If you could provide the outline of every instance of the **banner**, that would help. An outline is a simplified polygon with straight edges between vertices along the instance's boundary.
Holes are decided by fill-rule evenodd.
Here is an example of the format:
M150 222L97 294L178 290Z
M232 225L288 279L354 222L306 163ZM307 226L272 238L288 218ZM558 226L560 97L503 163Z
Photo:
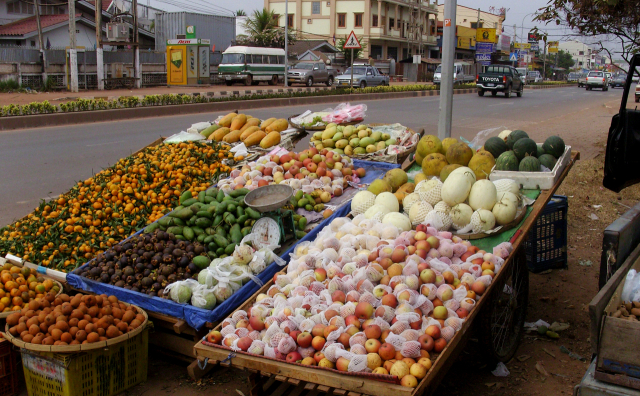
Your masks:
M477 42L476 45L476 53L492 53L493 51L494 45L493 43Z
M184 63L183 60L183 49L170 49L170 73L171 79L170 83L180 83L180 84L184 83L183 78Z
M486 42L495 43L496 41L496 29L494 28L479 28L477 29L476 30L476 41L479 42Z
M514 43L514 48L517 49L529 49L531 48L531 44L529 43L516 43L518 42Z

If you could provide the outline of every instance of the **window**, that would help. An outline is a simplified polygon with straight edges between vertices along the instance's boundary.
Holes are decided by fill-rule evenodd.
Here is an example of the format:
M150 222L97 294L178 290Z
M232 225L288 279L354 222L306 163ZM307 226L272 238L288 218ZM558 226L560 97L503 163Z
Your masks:
M7 3L7 13L11 14L14 13L14 4L16 3L11 2L9 3Z
M278 64L280 64L284 65L285 61L284 63L285 57L283 56L278 56Z
M363 25L363 14L361 13L355 13L354 16L354 27L359 28L361 28Z
M584 55L584 51L579 51L579 55L582 56Z
M230 53L228 54L223 54L221 63L224 64L243 64L245 59L245 58L244 54ZM256 62L256 55L253 56L254 63L259 63L261 62Z
M395 22L393 18L389 18L389 28L393 28L395 27L394 24Z
M269 55L269 63L272 64L278 64L277 55Z
M294 26L294 14L288 14L288 19L287 24L288 22L288 28L293 28Z
M32 40L31 42L31 46L34 47L36 46L36 42Z
M78 29L76 29L76 34L80 34L80 30Z
M345 28L346 26L346 13L339 13L338 16L338 27L341 28Z
M372 18L372 25L373 27L377 27L378 25L378 15L373 15Z
M279 21L280 15L278 14L273 14L273 19L276 25L279 26Z
M319 70L325 70L325 66L324 63L319 63L315 65L317 66Z
M471 22L470 25L472 29L477 29L478 27L478 22ZM479 28L482 28L483 26L483 22L480 22L479 24Z
M33 15L35 12L33 4L28 4L24 2L14 1L7 3L7 13L12 14L28 14Z
M321 5L320 1L313 1L312 4L312 14L321 14Z
M246 63L249 64L254 63L253 60L253 59L252 55L248 54L246 56L245 54Z

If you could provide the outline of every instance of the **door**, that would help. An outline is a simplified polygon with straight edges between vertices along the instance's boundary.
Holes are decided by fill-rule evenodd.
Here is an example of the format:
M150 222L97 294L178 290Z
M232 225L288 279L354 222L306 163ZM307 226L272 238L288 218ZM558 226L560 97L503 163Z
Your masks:
M319 63L314 66L317 67L318 67L317 73L319 82L323 82L327 81L328 77L328 73L324 63Z

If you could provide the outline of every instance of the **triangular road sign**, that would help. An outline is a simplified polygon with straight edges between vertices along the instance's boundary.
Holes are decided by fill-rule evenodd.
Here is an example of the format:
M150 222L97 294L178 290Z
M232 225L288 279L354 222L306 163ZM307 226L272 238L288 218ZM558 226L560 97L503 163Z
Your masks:
M354 32L352 30L351 32L347 38L343 47L345 49L358 49L362 48Z
M509 61L518 61L518 57L516 53L511 53L510 56Z

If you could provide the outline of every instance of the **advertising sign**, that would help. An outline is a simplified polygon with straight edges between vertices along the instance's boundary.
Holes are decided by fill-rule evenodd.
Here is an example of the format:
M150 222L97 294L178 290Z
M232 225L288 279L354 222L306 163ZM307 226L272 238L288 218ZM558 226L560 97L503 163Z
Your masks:
M496 29L494 28L479 28L477 29L476 30L476 41L479 42L486 42L495 43L496 41Z
M200 46L199 51L198 58L200 66L199 71L199 77L208 79L210 75L209 64L209 48L205 46Z
M494 43L477 42L476 45L476 52L479 53L492 53L494 48Z
M516 43L518 42L514 43L514 48L519 49L529 49L531 48L531 44L529 43Z
M187 78L198 78L197 67L197 48L194 46L188 46L187 49Z
M197 38L196 37L196 31L195 26L194 26L191 25L186 27L186 38L191 39Z
M180 84L184 83L183 78L184 65L183 54L183 49L170 49L170 74L171 78L170 83Z

